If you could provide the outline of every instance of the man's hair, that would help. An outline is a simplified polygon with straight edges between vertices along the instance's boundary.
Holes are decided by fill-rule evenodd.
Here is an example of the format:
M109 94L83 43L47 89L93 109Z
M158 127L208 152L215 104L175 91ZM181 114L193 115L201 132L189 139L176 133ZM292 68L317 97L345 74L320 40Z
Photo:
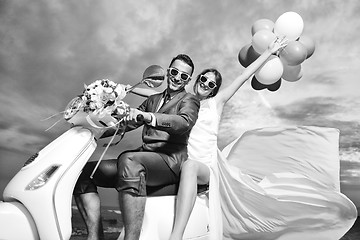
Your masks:
M191 75L193 74L194 70L194 64L190 57L188 55L184 54L180 54L175 57L174 57L170 63L169 67L171 67L171 66L175 60L179 60L184 62L192 68Z

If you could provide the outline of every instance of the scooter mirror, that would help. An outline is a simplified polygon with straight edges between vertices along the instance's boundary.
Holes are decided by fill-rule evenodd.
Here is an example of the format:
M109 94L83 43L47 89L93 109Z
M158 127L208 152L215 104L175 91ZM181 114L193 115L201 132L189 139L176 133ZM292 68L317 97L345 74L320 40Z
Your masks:
M165 72L163 68L161 66L157 65L151 65L145 70L143 74L143 78L141 82L145 83L148 86L152 88L154 88L159 87L162 83L165 77Z
M157 65L152 65L145 69L145 70L143 74L143 77L141 81L134 85L130 88L125 91L130 92L139 85L141 84L145 84L149 87L154 88L158 87L161 85L165 78L165 72L163 68L161 66Z

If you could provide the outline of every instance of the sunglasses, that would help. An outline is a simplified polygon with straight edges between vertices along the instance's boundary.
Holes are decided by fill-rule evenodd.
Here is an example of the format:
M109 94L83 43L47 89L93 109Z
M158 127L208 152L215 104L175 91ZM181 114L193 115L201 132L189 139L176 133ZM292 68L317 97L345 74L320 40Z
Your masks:
M190 79L190 75L188 73L182 72L175 68L168 68L168 73L173 77L175 77L179 75L180 73L180 78L182 81L186 81Z
M204 84L207 83L207 86L211 89L213 89L217 86L215 82L211 80L208 79L205 75L201 75L199 79L200 82Z

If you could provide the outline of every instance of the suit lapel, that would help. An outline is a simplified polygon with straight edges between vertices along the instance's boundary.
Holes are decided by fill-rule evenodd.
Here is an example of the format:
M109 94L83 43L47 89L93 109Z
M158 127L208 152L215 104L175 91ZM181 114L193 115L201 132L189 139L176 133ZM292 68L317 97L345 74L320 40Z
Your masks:
M159 107L160 104L162 104L163 93L161 94L156 95L156 99L154 96L154 98L151 111L156 112Z
M163 113L170 108L171 108L184 96L185 92L186 91L183 91L181 92L176 95L167 103L162 106L158 111L159 113ZM159 102L157 105L157 107L160 102L160 99Z

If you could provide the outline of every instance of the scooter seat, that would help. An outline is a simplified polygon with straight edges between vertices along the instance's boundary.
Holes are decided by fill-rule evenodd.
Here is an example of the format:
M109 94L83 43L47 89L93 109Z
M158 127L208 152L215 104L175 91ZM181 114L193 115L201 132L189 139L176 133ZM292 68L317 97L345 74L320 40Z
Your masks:
M177 195L178 190L179 186L179 183L175 183L177 184L164 185L160 186L153 187L155 186L147 186L147 195L148 197L157 196L170 196ZM208 183L204 185L198 185L197 192L199 194L207 191L209 187Z

